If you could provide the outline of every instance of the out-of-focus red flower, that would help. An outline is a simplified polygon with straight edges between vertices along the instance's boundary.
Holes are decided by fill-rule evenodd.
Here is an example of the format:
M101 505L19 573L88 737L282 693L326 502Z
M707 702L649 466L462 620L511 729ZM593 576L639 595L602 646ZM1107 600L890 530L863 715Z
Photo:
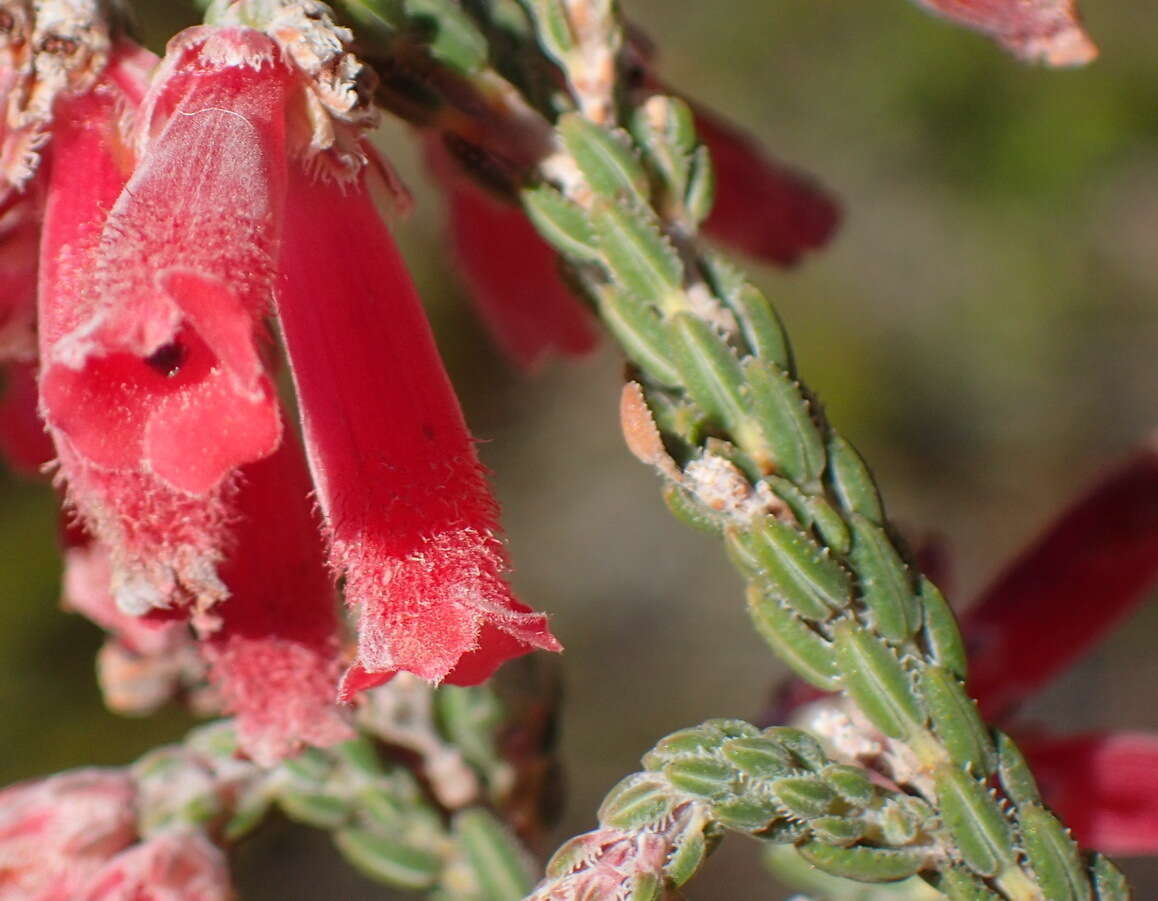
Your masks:
M306 448L330 542L330 564L345 577L346 601L358 611L358 658L343 684L344 697L404 669L429 680L474 683L486 678L501 662L535 647L560 650L543 617L514 600L504 578L507 563L497 533L496 508L413 286L362 177L339 190L298 167L291 169L281 262L278 311L303 417Z
M124 771L93 768L69 771L44 779L20 783L0 791L0 901L76 901L84 885L109 859L136 840L133 782Z
M560 261L554 250L539 236L521 209L488 195L486 191L458 170L441 145L431 140L427 144L428 165L445 192L449 222L449 233L458 264L479 314L497 343L518 366L531 371L551 354L579 356L593 349L597 339L593 315L564 283L559 272Z
M72 897L77 901L226 901L234 897L230 882L228 866L224 852L200 832L179 830L160 834L130 848L110 860Z
M956 23L990 36L1016 56L1028 61L1039 61L1054 66L1076 66L1090 62L1098 55L1097 47L1082 28L1075 0L916 0L921 6Z
M964 613L961 624L971 653L969 687L980 702L982 713L991 719L1009 715L1021 702L1085 653L1143 601L1158 580L1158 448L1147 447L1110 474L1059 517L1048 529L1007 567Z
M8 464L16 471L26 475L38 475L44 466L54 458L55 450L37 410L38 401L37 369L35 363L18 362L9 364L5 371L3 393L0 397L0 453Z
M530 370L551 354L580 355L594 348L596 339L591 313L560 276L558 257L518 209L494 197L459 170L442 146L428 141L427 159L447 198L450 238L479 314L501 348L517 365ZM715 171L716 200L703 229L709 237L763 261L784 266L795 264L807 252L826 245L839 223L840 212L835 200L812 179L768 156L750 137L701 106L693 105L697 131L709 150Z
M832 236L840 220L840 211L836 201L811 178L769 157L752 138L703 107L694 106L696 128L703 143L708 147L715 172L715 203L703 229L709 236L757 259L781 265L795 264L804 253L824 246Z
M35 320L36 313L38 251L41 223L42 193L39 181L35 181L20 193L0 190L0 362L15 360L28 361L34 359L36 354ZM0 104L6 99L0 91Z

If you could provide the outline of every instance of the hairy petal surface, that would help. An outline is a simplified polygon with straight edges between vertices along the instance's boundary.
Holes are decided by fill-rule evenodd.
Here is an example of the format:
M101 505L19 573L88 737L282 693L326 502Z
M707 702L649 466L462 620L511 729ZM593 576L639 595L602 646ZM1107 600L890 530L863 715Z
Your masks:
M280 441L281 420L256 342L268 300L284 176L284 98L289 82L272 42L249 30L191 29L173 39L160 77L144 100L126 86L139 86L140 52L112 68L95 90L63 105L55 132L42 247L40 300L41 410L53 436L69 500L110 555L115 599L128 614L189 603L202 610L226 595L215 569L227 549L234 472L239 465L269 455ZM137 148L128 145L126 119L143 103Z
M916 0L921 6L956 23L988 35L1016 56L1026 61L1041 62L1053 66L1078 66L1092 61L1098 54L1097 47L1082 28L1075 0Z
M418 299L401 260L364 184L328 184L295 167L291 172L281 268L279 313L303 417L307 453L330 541L330 564L345 577L346 600L360 612L358 658L343 689L345 697L402 669L433 681L480 681L505 659L535 648L559 649L545 619L514 600L503 578L507 563L496 530L496 507Z
M288 435L274 455L244 468L237 502L239 539L236 548L220 570L231 596L214 610L221 625L202 641L202 651L210 665L210 675L228 712L235 714L241 748L257 763L268 767L307 744L326 746L354 737L352 731L336 707L338 678L340 674L337 602L312 513L309 477L299 444Z

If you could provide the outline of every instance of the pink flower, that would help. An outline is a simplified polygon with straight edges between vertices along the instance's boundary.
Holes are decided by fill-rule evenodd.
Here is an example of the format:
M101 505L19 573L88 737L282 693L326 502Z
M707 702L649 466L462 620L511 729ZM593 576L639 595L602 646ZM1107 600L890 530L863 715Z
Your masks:
M952 21L990 36L1015 55L1027 61L1040 61L1053 66L1073 66L1088 63L1097 56L1097 48L1082 28L1075 0L916 0L925 8Z
M224 852L200 832L175 831L160 834L119 854L107 862L73 897L77 901L227 901L234 896L230 883L228 867Z
M129 776L122 771L91 768L66 772L44 779L21 783L0 791L0 901L74 901L86 880L116 854L136 839L134 802L135 790Z
M180 693L193 689L203 680L203 668L192 632L183 620L153 614L137 616L126 613L118 606L111 592L111 568L107 549L94 540L75 522L64 528L64 570L61 594L62 606L84 616L110 634L97 656L97 677L105 705L112 711L129 715L150 714Z

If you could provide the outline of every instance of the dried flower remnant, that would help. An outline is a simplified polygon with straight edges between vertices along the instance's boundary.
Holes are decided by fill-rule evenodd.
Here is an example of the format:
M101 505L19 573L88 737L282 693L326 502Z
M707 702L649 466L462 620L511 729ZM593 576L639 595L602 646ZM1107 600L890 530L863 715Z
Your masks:
M1075 0L916 0L925 8L956 23L988 35L1022 60L1061 67L1085 65L1097 57L1098 49L1083 29Z
M0 197L26 189L38 169L42 150L49 141L54 121L59 118L58 101L68 96L82 94L94 86L109 61L112 48L107 7L99 0L43 0L33 5L15 0L0 3L0 136Z

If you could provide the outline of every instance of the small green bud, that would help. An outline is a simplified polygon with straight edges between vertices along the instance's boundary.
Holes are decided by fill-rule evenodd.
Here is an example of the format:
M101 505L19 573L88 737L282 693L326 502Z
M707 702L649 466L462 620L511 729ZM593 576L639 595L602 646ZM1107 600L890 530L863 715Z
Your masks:
M559 117L557 131L567 151L575 161L591 189L614 205L620 202L643 205L648 200L648 180L647 175L631 144L630 137L624 133L610 131L594 123L579 113L569 113Z
M776 654L799 676L824 691L837 691L841 686L840 676L833 659L832 646L828 640L816 631L777 598L768 595L760 587L750 586L747 592L747 607L754 626Z
M1093 892L1081 861L1078 847L1055 817L1038 804L1027 804L1018 808L1018 816L1024 850L1039 883L1049 901L1093 901Z
M587 263L601 262L602 258L598 248L595 233L587 216L583 209L565 197L552 186L544 184L522 190L520 195L524 209L539 232L560 254L578 262Z
M974 701L969 698L957 677L943 667L932 665L920 670L918 682L924 705L930 716L934 730L941 739L953 762L962 768L971 767L977 775L986 776L992 772L996 763L996 754L987 728L981 719Z

